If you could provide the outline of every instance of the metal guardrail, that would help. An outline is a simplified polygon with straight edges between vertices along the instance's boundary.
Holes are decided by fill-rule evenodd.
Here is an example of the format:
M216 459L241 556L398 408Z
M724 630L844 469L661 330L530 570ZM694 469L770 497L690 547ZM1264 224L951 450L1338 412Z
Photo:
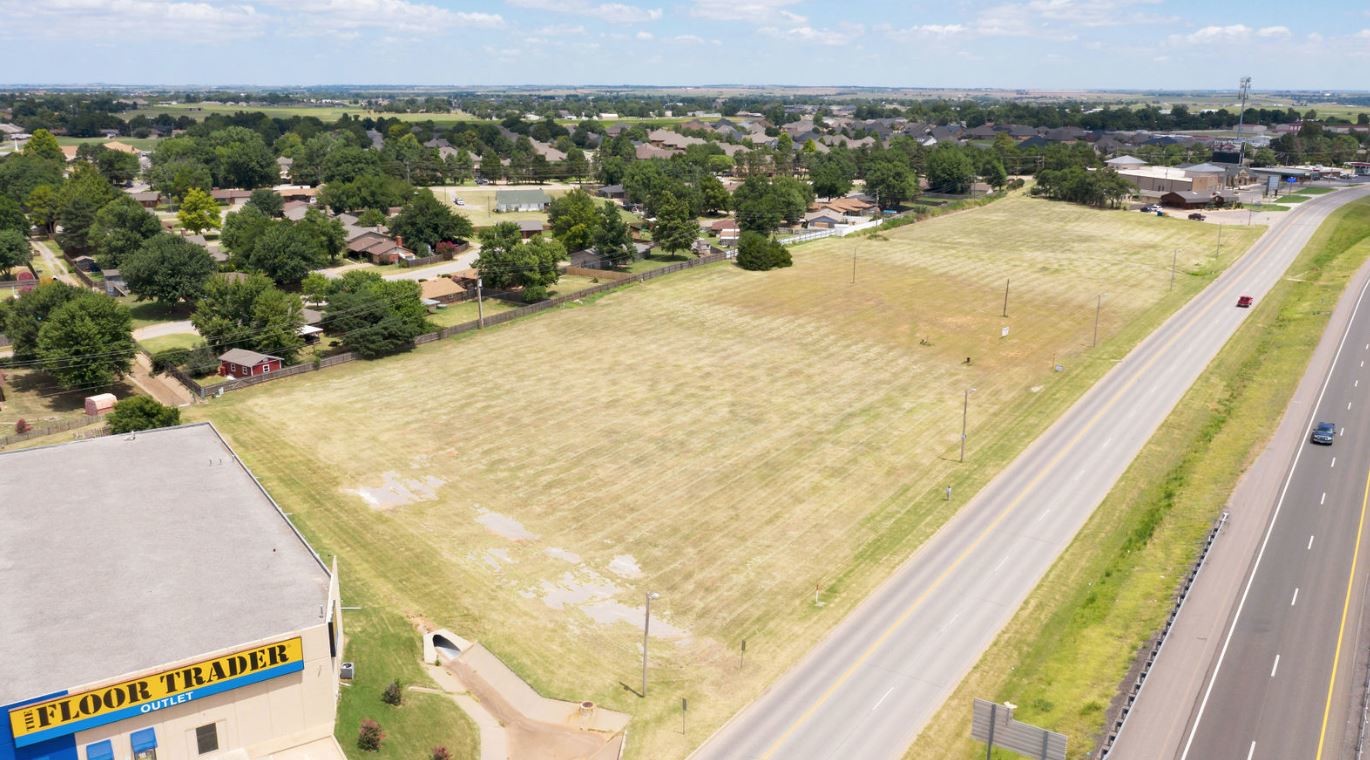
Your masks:
M1204 565L1213 545L1229 518L1229 513L1224 511L1209 533L1199 555L1180 588L1175 602L1160 633L1153 643L1129 691L1124 698L1118 715L1105 737L1096 757L1102 760L1108 757L1122 732L1133 708L1158 657L1200 571Z

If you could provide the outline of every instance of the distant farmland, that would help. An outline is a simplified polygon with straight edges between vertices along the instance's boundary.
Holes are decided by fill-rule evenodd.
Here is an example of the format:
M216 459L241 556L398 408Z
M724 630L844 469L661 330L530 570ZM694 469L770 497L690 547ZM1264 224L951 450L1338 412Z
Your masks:
M689 271L510 325L377 362L359 362L229 395L191 413L215 421L324 555L338 553L344 585L363 584L369 599L483 642L548 695L590 700L635 714L628 751L635 758L681 757L788 667L958 506L1131 346L1254 240L1261 228L1229 227L1218 259L1214 225L1019 198L884 233L884 239L829 239L798 247L793 269L751 274L724 264ZM655 590L650 698L644 702L626 689L638 679L642 597ZM956 463L964 391L972 386L968 463ZM681 736L680 697L690 698L688 734ZM1091 350L1096 305L1102 293L1098 348ZM1181 269L1173 292L1167 290L1173 251ZM1012 278L1007 318L1002 317L1005 280ZM745 667L739 668L739 644L748 640Z

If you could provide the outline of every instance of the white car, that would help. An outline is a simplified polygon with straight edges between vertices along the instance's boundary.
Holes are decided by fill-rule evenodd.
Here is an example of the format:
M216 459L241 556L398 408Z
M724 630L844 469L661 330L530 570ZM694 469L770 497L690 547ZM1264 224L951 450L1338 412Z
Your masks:
M456 198L455 203L456 205L461 206L462 206L466 205L464 199L460 198Z

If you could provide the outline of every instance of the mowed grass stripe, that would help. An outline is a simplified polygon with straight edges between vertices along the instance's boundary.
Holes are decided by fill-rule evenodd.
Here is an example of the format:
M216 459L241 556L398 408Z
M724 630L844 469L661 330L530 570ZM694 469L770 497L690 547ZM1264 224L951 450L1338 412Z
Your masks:
M1225 229L1222 259L1214 258L1215 227L1014 197L983 208L902 228L875 239L828 239L796 248L793 269L751 274L723 264L685 272L516 323L373 363L356 363L230 395L196 412L215 420L232 440L251 435L243 453L324 550L335 550L394 610L440 623L484 642L546 694L598 702L636 713L630 752L637 757L677 757L745 703L806 649L1117 358L1247 246L1260 229ZM663 593L653 613L690 634L687 640L653 644L653 697L643 703L619 684L634 682L641 621L632 614L647 589ZM379 486L387 474L444 479L435 499L377 512L349 490ZM626 605L622 622L596 622L576 603L550 608L543 598L568 597L561 587L592 601ZM538 538L511 542L476 523L481 509L514 517ZM968 464L956 465L963 389L973 386ZM641 565L642 577L618 577L609 567L623 553ZM1105 293L1098 350L1089 351L1097 294ZM679 735L678 697L691 696L690 736ZM1167 290L1171 252L1178 247L1181 271L1173 294ZM736 671L737 642L749 639L748 668ZM1008 319L1000 317L1005 277L1013 279ZM581 566L548 555L549 548L575 552ZM950 505L940 495L948 482L957 489ZM813 607L814 586L820 587L825 607Z

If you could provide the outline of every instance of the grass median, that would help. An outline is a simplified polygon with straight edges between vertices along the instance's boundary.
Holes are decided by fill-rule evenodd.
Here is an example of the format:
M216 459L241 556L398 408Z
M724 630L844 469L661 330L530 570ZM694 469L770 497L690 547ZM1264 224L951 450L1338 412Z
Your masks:
M1159 628L1171 606L1177 584L1194 560L1201 542L1238 479L1276 427L1347 282L1370 255L1370 198L1341 208L1325 222L1293 264L1288 277L1277 284L1178 405L1079 534L908 753L907 757L972 758L982 756L984 746L967 738L971 697L997 698L1021 705L1015 717L1067 734L1073 758L1091 755L1104 728L1105 713L1136 653Z

